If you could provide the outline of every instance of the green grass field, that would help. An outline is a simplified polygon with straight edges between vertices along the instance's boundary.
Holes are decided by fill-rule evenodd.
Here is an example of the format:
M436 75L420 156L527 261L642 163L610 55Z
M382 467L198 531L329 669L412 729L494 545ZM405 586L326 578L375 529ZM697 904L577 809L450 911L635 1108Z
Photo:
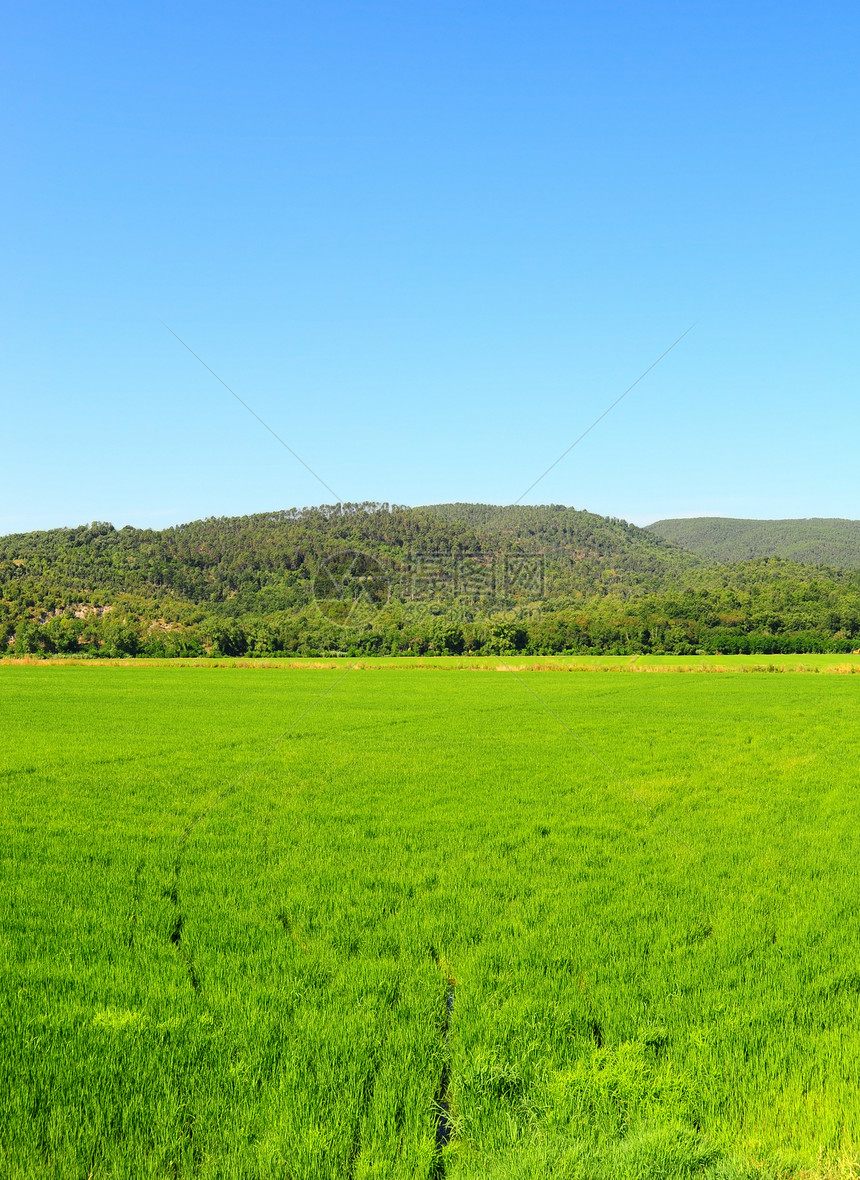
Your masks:
M0 1171L7 1177L184 1177L304 1180L388 1178L635 1178L856 1175L860 1153L860 803L857 798L859 681L852 675L557 675L529 669L530 660L500 659L514 673L482 676L446 666L228 667L88 664L0 666L2 1021L0 1055ZM688 665L860 668L856 657L809 657L689 659ZM449 1107L450 1143L436 1144L440 1104ZM636 670L627 657L603 666Z

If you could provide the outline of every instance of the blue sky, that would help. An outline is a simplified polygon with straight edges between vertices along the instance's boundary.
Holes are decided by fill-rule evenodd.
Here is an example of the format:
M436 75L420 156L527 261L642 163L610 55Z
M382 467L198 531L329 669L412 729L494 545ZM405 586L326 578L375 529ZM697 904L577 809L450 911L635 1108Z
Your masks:
M5 255L0 533L100 520L158 527L183 520L329 502L333 499L163 328L163 319L345 500L512 502L693 321L697 327L527 496L527 503L564 503L644 523L672 515L860 517L858 369L858 9L854 4L768 3L358 3L67 5L48 1L9 13L3 47Z

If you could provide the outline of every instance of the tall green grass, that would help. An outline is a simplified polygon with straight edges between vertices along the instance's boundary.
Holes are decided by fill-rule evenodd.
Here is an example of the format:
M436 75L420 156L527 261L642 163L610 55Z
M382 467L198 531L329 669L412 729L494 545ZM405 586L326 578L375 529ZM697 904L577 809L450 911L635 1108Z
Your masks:
M8 667L0 669L0 838L3 858L0 1160L9 1177L475 1177L718 1177L837 1172L860 1159L860 979L857 679L837 676L481 676L433 670L303 671L161 668ZM442 1072L446 1072L454 1136L440 1154L435 1145ZM453 985L454 1006L445 1038L446 996Z

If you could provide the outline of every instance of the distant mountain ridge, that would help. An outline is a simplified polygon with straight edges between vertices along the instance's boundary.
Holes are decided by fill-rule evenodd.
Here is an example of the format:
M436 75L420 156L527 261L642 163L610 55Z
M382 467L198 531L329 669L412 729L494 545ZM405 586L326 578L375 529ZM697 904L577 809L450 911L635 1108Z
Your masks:
M797 563L823 565L833 568L860 569L860 521L837 518L812 518L765 520L712 517L661 520L647 526L647 530L678 546L707 560L725 562L741 562L767 557L777 557Z

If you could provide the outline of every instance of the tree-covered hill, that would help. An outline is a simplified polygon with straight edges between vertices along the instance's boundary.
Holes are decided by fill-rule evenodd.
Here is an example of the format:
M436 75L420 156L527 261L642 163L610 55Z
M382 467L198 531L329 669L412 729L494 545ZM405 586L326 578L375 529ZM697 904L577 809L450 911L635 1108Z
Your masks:
M529 507L452 504L417 508L364 504L282 511L235 518L211 518L162 530L118 529L107 523L0 537L0 652L84 655L401 654L444 653L851 650L860 645L860 572L809 568L777 559L722 565L688 552L654 533L621 521L562 506Z
M331 554L347 550L364 552L397 572L423 556L524 554L545 556L555 592L589 593L615 586L656 590L675 581L682 571L698 567L699 560L634 525L567 508L497 508L479 505L445 505L415 509L386 505L366 504L284 511L234 518L211 518L162 530L116 529L106 523L0 537L0 581L9 590L44 596L55 592L58 606L65 597L99 592L170 596L220 609L229 601L228 611L287 609L309 602L314 571Z
M646 527L650 532L708 560L728 562L745 561L763 557L780 557L794 562L855 569L860 568L860 521L821 518L765 520L701 517L703 518L661 520Z

